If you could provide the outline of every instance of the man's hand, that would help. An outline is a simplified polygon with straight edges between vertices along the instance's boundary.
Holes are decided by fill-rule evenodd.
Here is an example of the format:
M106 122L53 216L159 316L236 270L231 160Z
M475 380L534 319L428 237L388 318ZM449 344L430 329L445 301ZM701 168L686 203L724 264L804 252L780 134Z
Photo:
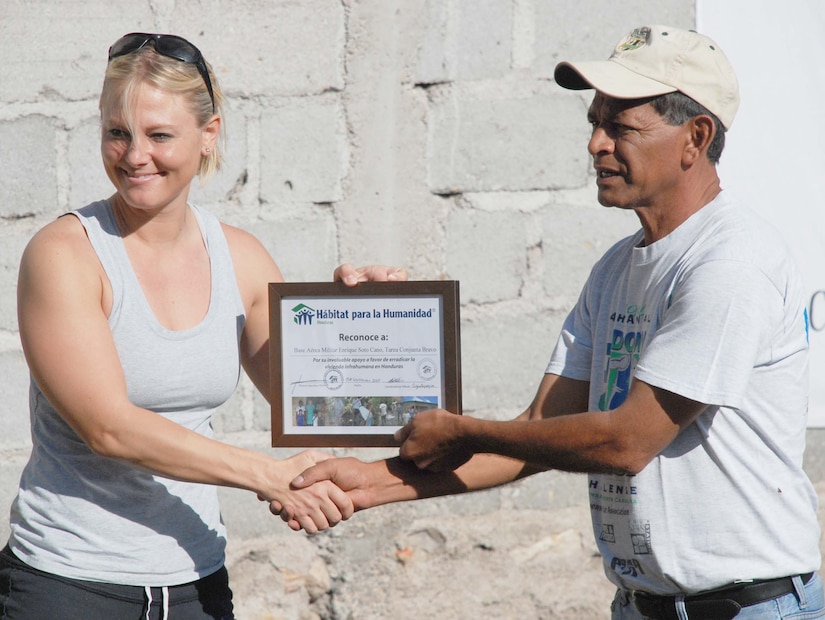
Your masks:
M336 268L333 275L333 281L341 281L350 286L354 286L361 282L374 281L378 282L391 281L404 281L408 280L408 273L406 269L397 267L378 265L367 266L356 268L352 264L345 263Z
M328 481L322 481L309 488L299 490L290 486L289 481L305 470L319 463L330 462L331 455L316 451L305 451L279 462L278 479L280 488L267 497L259 495L259 499L269 502L271 512L282 517L295 532L302 529L311 534L333 527L338 523L351 517L354 511L353 502L347 494L336 485Z
M465 463L473 456L473 452L467 445L461 434L461 417L444 410L429 410L416 415L409 424L396 431L395 438L402 442L399 455L401 459L411 461L420 469L425 469L435 472L453 471Z
M369 464L354 458L350 457L323 460L305 470L292 481L292 488L298 493L311 493L319 487L331 486L347 497L353 512L372 506L369 500L370 479L368 473ZM282 519L293 530L307 529L299 515L295 513L290 505L280 509L274 503L271 507L272 512L280 515ZM351 511L344 519L351 517Z
M292 487L302 492L324 483L333 483L350 497L355 511L393 502L407 501L437 496L467 492L468 488L465 482L453 472L435 473L418 469L412 462L396 457L372 462L363 462L354 458L342 458L325 460L308 469L293 480ZM280 516L294 530L301 529L301 523L287 511L281 511ZM496 474L507 468L501 464L508 459L499 459L493 467Z
M324 481L329 481L342 491L347 493L352 503L355 512L372 506L369 496L369 491L372 485L370 473L372 465L351 457L346 458L334 458L327 459L305 470L292 481L292 488L304 490Z

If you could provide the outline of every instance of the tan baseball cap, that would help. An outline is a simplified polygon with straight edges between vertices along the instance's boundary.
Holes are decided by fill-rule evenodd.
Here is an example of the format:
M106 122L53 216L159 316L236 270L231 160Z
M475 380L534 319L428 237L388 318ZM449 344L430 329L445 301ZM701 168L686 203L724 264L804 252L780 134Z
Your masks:
M637 27L617 45L609 59L605 61L561 62L555 68L554 76L557 83L566 89L579 90L592 88L609 96L622 99L642 98L680 91L702 105L717 116L726 128L730 128L739 105L738 81L732 66L719 47L711 39L692 30L685 30L659 25Z

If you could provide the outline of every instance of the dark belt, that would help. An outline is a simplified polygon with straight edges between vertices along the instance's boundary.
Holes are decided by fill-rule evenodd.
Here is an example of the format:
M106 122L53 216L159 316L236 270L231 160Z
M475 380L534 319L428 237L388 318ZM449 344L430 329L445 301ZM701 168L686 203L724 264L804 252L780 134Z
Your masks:
M796 592L791 577L763 580L739 584L712 591L684 596L684 602L688 617L704 620L731 620L743 608ZM648 618L656 620L678 620L675 596L658 596L635 590L630 597L639 612ZM813 573L801 575L803 585L811 579Z

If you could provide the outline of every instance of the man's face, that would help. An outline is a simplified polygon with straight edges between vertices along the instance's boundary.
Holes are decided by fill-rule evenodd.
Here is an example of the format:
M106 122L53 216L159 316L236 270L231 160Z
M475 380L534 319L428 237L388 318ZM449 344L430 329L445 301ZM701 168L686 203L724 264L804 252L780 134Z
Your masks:
M588 119L593 130L587 148L593 158L597 176L598 200L602 205L630 209L660 206L667 206L676 194L677 185L683 177L682 154L690 136L686 126L670 126L654 109L649 99L635 100L616 99L597 92L588 111Z

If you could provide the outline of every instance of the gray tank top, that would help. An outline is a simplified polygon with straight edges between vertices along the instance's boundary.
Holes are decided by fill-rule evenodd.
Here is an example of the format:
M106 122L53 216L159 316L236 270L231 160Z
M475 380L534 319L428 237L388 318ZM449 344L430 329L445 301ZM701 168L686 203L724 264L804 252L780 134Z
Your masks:
M218 570L224 563L225 535L215 486L187 483L152 475L127 464L95 455L51 406L32 379L29 393L33 448L11 511L11 548L23 561L41 570L76 579L142 586L175 585L192 581ZM125 374L130 401L203 435L212 437L211 418L214 411L230 397L238 383L240 370L239 343L246 316L228 248L220 223L212 214L192 206L210 258L212 290L208 313L199 325L183 331L169 331L157 321L133 271L108 201L99 201L72 213L81 221L112 285L113 301L109 322Z

